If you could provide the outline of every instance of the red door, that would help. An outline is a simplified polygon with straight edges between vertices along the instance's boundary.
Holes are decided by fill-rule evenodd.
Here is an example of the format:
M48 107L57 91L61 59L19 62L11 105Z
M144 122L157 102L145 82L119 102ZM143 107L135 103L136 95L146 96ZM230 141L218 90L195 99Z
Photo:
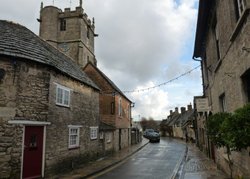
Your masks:
M44 127L42 126L25 126L24 148L23 163L23 178L30 178L28 179L34 178L38 178L42 176L42 165L43 145L43 137Z

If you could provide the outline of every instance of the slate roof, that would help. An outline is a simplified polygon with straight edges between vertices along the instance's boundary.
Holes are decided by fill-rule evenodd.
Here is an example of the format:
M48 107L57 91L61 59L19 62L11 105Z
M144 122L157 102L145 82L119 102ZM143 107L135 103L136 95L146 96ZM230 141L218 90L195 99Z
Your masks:
M188 122L190 118L194 113L194 112L193 108L192 110L188 110L181 114L180 115L178 119L178 120L175 121L175 124L178 126L182 126L180 127L184 126L184 124Z
M84 68L83 70L89 65L93 66L100 75L111 85L111 87L119 93L130 102L132 103L132 101L126 97L126 95L117 87L113 81L104 74L101 70L91 63L89 62Z
M58 70L62 73L71 77L95 89L99 90L98 86L84 73L76 63L72 61L72 59L65 55L55 48L46 42L36 35L31 31L25 27L21 25L8 21L0 20L0 55L5 55L10 56L17 57L44 64L52 67Z
M178 114L173 113L168 123L166 124L169 126L173 126L180 116L179 112Z
M193 110L188 110L183 113L173 113L172 116L171 114L169 118L162 121L161 125L173 126L174 125L181 126L185 126L186 124L192 116L194 114L194 110L192 109Z

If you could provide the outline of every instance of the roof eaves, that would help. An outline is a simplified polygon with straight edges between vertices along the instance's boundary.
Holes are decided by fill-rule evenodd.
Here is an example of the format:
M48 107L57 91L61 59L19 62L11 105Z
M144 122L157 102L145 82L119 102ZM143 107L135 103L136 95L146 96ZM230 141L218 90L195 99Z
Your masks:
M111 78L109 78L97 67L90 62L82 69L84 70L87 66L87 65L91 65L94 69L96 69L97 72L111 85L115 90L117 92L120 94L131 103L132 103L132 101L126 97L126 96L115 84L112 80L109 79Z
M196 31L195 42L194 47L193 58L197 58L202 57L203 52L205 45L206 36L208 23L209 14L212 7L215 1L213 0L200 0L199 3L198 15L197 22Z

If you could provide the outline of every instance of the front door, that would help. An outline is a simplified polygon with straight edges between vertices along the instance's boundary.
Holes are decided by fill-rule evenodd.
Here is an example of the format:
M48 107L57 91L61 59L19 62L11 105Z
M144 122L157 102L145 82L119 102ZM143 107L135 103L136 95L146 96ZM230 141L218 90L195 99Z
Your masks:
M32 178L37 178L42 177L42 167L43 147L43 140L44 126L25 126L24 146L23 159L23 178L27 178L31 179Z

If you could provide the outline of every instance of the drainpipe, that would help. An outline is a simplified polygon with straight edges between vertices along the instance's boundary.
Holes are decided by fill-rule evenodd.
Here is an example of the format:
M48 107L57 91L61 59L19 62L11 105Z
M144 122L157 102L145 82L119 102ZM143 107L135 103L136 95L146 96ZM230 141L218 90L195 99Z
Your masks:
M199 149L200 147L200 143L199 141L198 128L197 115L196 104L194 99L194 110L195 120L194 125L195 123L194 127L196 140L196 145ZM202 64L202 60L201 58L197 58L193 56L193 60L196 61L200 62L201 66L202 74L203 72ZM204 83L202 78L203 96L204 94Z

